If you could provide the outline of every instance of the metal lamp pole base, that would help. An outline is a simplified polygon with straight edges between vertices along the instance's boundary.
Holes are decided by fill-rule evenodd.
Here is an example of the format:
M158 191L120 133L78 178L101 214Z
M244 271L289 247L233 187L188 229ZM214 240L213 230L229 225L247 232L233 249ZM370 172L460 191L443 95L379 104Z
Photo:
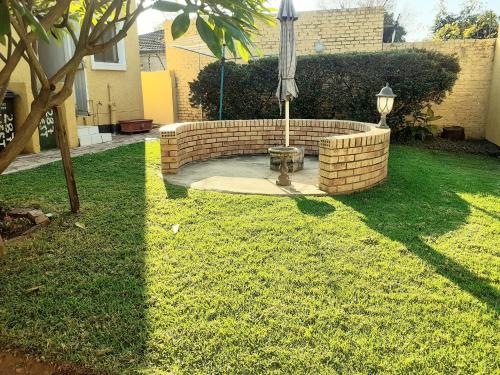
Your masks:
M389 129L389 125L388 127L386 120L386 116L384 113L381 117L381 119L378 125L379 128L385 129Z

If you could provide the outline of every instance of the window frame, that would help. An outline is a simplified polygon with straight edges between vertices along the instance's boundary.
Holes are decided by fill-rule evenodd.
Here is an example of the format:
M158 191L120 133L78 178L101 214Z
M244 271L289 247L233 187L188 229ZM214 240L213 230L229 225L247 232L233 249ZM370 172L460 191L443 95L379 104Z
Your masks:
M118 57L118 63L103 62L95 61L94 55L91 55L91 62L92 70L99 70L122 71L126 71L127 69L126 55L125 44L125 39L121 39L116 45ZM116 25L116 32L121 31L123 25L121 23Z

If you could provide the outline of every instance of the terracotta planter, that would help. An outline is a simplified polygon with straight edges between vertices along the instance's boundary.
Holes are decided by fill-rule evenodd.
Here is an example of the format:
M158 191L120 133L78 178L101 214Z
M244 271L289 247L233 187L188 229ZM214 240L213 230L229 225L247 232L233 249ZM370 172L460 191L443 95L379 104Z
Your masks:
M149 132L152 128L152 124L153 120L138 119L136 120L129 120L119 121L120 128L121 132L128 133Z

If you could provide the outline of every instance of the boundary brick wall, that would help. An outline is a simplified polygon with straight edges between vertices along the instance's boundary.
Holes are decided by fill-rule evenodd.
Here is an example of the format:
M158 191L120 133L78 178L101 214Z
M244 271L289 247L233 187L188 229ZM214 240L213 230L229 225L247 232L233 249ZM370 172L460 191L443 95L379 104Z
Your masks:
M347 121L329 120L290 120L290 140L292 145L304 147L306 155L320 155L320 189L331 194L344 194L367 189L386 179L388 158L390 131L378 128L372 124ZM237 120L231 121L197 122L168 125L161 128L161 144L162 174L175 174L183 165L193 162L228 156L258 154L267 154L269 147L282 145L284 141L284 120Z
M322 42L325 47L325 53L335 53L369 51L382 51L382 46L384 22L384 8L358 8L356 9L349 9L303 12L299 12L299 19L295 24L295 30L297 37L297 55L305 55L316 54L315 47L316 42ZM196 79L200 70L216 59L178 48L172 46L204 46L197 33L195 26L191 25L187 33L180 39L173 41L171 34L171 27L172 21L166 21L165 26L165 38L168 69L174 71L176 80L177 106L178 121L198 121L203 119L203 110L191 106L189 100L190 91L189 83ZM255 36L254 41L265 56L276 56L278 51L280 32L279 22L272 26L264 24L259 25L260 35ZM202 53L211 53L205 48L201 48Z
M486 127L485 136L487 140L494 143L500 147L500 75L500 31L497 40L497 47L495 51L494 65L493 69L491 87L489 101L489 109L488 122Z
M442 104L433 106L436 115L442 115L443 119L434 123L439 126L459 125L465 128L466 138L479 139L484 139L488 119L489 97L492 79L496 39L487 39L485 40L459 40L406 43L384 44L384 50L419 49L426 49L457 56L459 60L461 71L454 87Z
M434 105L435 113L444 117L435 124L441 127L453 125L464 126L467 139L484 139L488 121L488 113L490 109L489 97L493 79L496 39L480 40L432 41L425 42L383 44L383 10L379 8L372 9L362 8L355 9L306 12L301 12L296 27L298 55L306 55L315 54L315 43L320 41L325 45L325 53L333 53L393 50L418 48L431 50L458 56L461 68L461 72L454 88L441 105ZM173 72L176 79L177 111L178 121L198 121L203 119L203 109L191 107L189 100L189 83L195 79L201 69L215 59L171 46L181 44L204 46L192 25L186 36L174 42L170 34L171 20L165 24L168 66ZM279 40L279 26L262 26L261 35L255 38L256 43L262 50L265 55L277 55Z

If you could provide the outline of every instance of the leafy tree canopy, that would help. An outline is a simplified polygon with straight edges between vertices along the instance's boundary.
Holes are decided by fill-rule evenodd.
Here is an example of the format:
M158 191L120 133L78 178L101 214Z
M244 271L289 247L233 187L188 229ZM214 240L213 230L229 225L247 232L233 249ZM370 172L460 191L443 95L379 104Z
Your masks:
M84 58L101 52L117 44L127 33L142 12L151 8L166 12L176 13L172 29L174 38L182 37L193 21L200 35L215 56L221 57L223 43L235 55L248 58L255 47L252 41L252 34L256 32L258 22L275 22L264 0L186 0L181 4L174 1L157 0L0 0L0 103L2 102L14 71L21 62L25 61L30 68L31 84L34 99L31 105L31 111L22 124L18 124L16 136L0 153L0 174L4 171L25 146L36 129L41 118L48 109L59 105L71 95L77 70ZM72 55L56 73L47 73L38 56L38 47L44 43L58 43L63 35L70 36L74 46ZM111 39L107 36L112 29L116 31Z
M480 3L476 1L471 1L464 5L463 9L457 14L450 13L443 5L435 20L433 28L433 34L434 38L439 40L462 39L485 39L498 37L498 17L494 11L482 9Z
M396 43L405 42L406 40L405 38L407 34L405 27L399 22L399 16L396 20L394 14L386 11L384 18L384 43L390 43L394 42Z

